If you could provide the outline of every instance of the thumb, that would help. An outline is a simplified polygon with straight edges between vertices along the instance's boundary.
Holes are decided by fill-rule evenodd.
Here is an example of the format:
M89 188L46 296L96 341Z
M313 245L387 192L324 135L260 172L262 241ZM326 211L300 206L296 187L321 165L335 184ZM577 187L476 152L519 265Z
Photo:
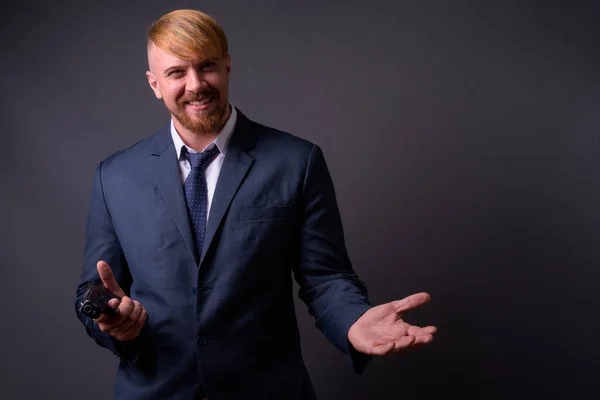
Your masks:
M113 310L117 310L120 304L120 300L115 298L112 298L106 303L108 306L109 307L113 309Z
M122 297L126 295L123 290L119 286L109 265L104 261L99 261L97 264L97 270L102 281L105 287L117 296Z

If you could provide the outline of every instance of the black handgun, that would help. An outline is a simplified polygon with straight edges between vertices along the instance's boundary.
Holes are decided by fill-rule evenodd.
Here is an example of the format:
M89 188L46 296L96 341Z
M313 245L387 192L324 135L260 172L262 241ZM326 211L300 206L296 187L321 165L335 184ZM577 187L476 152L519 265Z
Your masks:
M108 306L107 303L112 298L122 299L107 289L101 281L91 281L87 283L87 287L80 303L79 311L84 314L94 319L99 318L102 313L112 316L118 315L118 311Z

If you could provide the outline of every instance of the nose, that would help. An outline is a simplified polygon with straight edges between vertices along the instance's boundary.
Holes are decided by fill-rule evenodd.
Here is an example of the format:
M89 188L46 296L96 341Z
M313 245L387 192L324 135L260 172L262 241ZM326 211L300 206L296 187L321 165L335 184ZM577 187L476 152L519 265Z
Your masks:
M186 91L194 93L198 93L202 91L205 87L206 83L202 75L197 71L193 69L187 72L186 81Z

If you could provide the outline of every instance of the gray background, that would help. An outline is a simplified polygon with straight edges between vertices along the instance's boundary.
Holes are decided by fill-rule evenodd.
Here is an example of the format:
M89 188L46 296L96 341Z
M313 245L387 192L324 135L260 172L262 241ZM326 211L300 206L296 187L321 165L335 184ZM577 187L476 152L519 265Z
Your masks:
M72 303L81 268L86 207L94 168L102 158L150 134L167 122L168 114L146 84L145 31L153 20L175 8L198 8L216 17L228 34L232 59L231 101L252 119L302 136L323 147L336 185L349 251L358 274L367 282L373 303L387 302L421 290L431 293L433 302L405 316L412 323L437 325L440 331L432 345L399 356L375 359L362 377L354 375L345 358L315 329L303 303L298 305L305 360L321 399L437 399L455 395L461 398L598 398L599 349L598 344L600 193L598 182L600 107L599 7L592 1L277 1L149 1L21 2L3 6L1 73L1 183L2 258L1 398L6 399L110 399L117 360L93 343L75 317Z

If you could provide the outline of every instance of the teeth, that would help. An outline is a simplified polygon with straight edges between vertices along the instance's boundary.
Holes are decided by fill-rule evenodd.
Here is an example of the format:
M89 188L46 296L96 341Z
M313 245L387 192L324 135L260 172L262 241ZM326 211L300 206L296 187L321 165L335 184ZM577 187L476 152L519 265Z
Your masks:
M200 101L190 101L189 104L192 105L197 106L206 104L213 98L211 97L207 98L206 98Z

